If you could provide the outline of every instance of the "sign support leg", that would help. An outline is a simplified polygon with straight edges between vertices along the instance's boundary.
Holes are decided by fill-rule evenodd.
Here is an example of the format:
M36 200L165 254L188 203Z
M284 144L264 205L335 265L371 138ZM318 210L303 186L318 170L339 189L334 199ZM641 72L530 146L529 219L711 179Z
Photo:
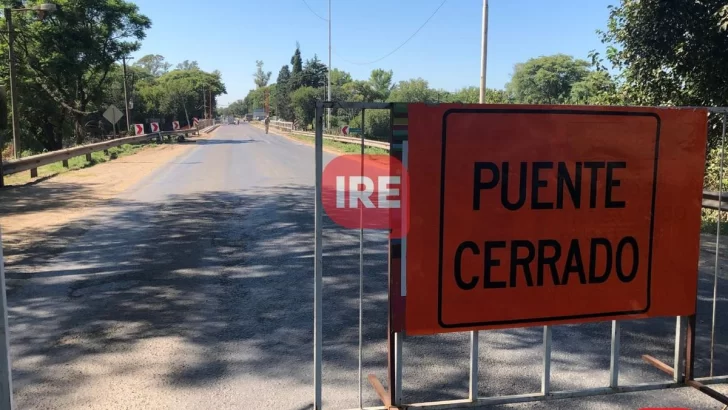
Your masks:
M323 206L322 199L323 143L322 130L323 124L322 107L317 104L316 113L315 160L315 193L316 197L315 206L315 248L314 271L314 410L322 410L322 405L322 296L322 224Z
M550 393L551 360L552 342L552 330L551 326L544 326L543 339L544 356L543 357L543 369L541 391L542 395L549 395Z
M478 398L478 373L479 337L479 331L470 331L470 363L469 386L469 400L475 402Z
M674 372L673 377L675 382L681 383L684 382L684 378L685 364L684 360L685 348L685 317L679 315L676 319L675 348L674 349Z
M395 399L393 403L395 405L401 405L403 401L402 398L402 373L403 363L402 356L404 332L397 332L394 334L395 342L395 352L394 356L395 362L395 371L394 394Z
M613 388L617 388L619 384L619 368L620 350L621 328L621 323L616 320L612 320L611 342L610 365L610 374L609 387Z

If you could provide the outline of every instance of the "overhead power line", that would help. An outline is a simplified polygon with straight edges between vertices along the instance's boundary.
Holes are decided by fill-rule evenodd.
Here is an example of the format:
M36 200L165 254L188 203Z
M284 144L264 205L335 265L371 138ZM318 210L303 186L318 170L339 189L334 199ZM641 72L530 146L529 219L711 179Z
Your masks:
M320 15L313 10L306 0L302 0L303 2L312 14L313 14L320 19L324 21L328 22L328 19L325 18Z
M333 50L334 54L335 54L344 61L356 65L368 65L376 63L385 59L395 53L403 47L417 35L430 21L439 11L443 7L447 0L443 0L440 4L421 26L414 31L412 35L408 37L405 41L388 53L381 57L377 59L371 61L365 62L359 62L351 61L338 54L334 48Z

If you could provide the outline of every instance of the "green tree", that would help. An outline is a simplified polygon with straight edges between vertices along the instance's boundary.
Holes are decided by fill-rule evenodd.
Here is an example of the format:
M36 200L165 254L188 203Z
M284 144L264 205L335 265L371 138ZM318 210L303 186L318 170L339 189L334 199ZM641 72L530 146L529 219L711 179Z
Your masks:
M550 56L543 56L530 59L524 63L516 64L511 81L506 85L506 89L516 102L531 104L563 104L569 102L571 95L571 89L573 84L582 80L589 72L589 63L584 60L576 59L563 53Z
M380 96L373 89L368 81L356 80L345 84L341 87L342 95L345 96L344 100L363 102L372 102L377 100Z
M429 88L429 83L425 80L421 78L417 78L405 81L400 81L392 90L390 94L389 101L396 102L422 102L433 103L437 101L437 93L433 90Z
M392 84L393 70L386 71L381 69L374 69L370 75L369 82L371 86L376 94L378 100L382 101L386 101L389 97L392 90Z
M386 141L388 140L391 128L391 113L387 110L367 110L365 113L365 126L363 127L364 133L366 138ZM361 128L361 114L352 116L349 122L350 126L354 127Z
M612 105L619 104L620 102L616 84L608 72L604 71L591 71L583 79L573 84L569 101L572 104L597 105Z
M343 87L344 85L353 81L350 73L335 68L331 70L331 81L332 87Z
M85 138L84 120L87 115L104 107L103 89L116 61L140 48L139 41L145 37L145 32L151 25L150 19L141 14L135 4L122 0L57 0L58 10L45 22L36 22L32 16L18 15L16 23L19 35L16 44L25 67L44 94L63 107L63 112L72 118L77 144Z
M322 90L311 87L301 87L293 92L291 96L292 104L297 122L307 128L313 122L315 115L316 102L321 99L323 92Z
M223 111L223 115L229 116L240 117L244 116L247 112L245 105L243 100L236 100L228 105Z
M263 71L263 65L264 65L263 61L257 60L256 65L257 69L254 75L254 81L257 88L261 88L266 87L270 79L272 73L270 71L266 72Z
M290 82L291 78L291 74L288 65L284 65L279 72L276 82L275 101L276 99L275 109L276 115L281 118L288 121L293 120L293 111L291 107L291 92L290 90L291 86Z
M291 60L291 70L290 91L292 92L304 85L303 84L303 62L301 54L300 47L299 43L297 41L295 50Z
M326 65L320 62L316 54L312 59L307 60L303 68L302 75L302 86L317 88L326 86L327 84L328 69Z
M472 86L460 89L452 93L450 102L464 103L468 104L479 103L480 97L480 91L479 87ZM485 91L485 103L492 104L506 104L511 102L506 91L504 90L493 89L487 88Z
M132 65L138 67L144 70L152 76L157 77L162 75L168 72L172 65L164 60L166 59L161 55L157 54L149 54L142 57Z
M219 72L208 73L198 69L174 70L158 78L153 85L142 90L141 93L148 106L157 106L161 115L170 120L180 120L185 124L190 117L204 117L203 106L207 106L209 111L209 92L213 93L212 104L212 110L215 111L215 96L225 94L226 90ZM204 88L205 94L201 94Z
M726 30L728 3L724 0L682 1L665 1L653 0L633 1L623 0L616 6L610 8L610 15L606 30L602 33L602 41L608 45L606 57L621 74L622 90L631 105L678 105L725 106L728 102L728 56L728 34Z
M184 60L184 61L178 64L177 63L176 69L179 70L200 70L199 65L197 61Z

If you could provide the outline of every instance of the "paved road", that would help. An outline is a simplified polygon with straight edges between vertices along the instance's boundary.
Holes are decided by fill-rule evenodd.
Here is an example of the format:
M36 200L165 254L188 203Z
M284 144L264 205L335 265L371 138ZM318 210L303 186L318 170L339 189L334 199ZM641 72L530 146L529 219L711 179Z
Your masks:
M245 125L221 127L213 139L204 142L97 211L94 216L53 233L7 269L12 278L32 273L33 279L11 281L10 302L16 400L20 409L308 409L312 400L313 148ZM325 227L324 292L324 397L327 408L357 407L357 362L358 232L344 231L329 224ZM460 333L435 337L408 338L405 343L404 393L408 402L467 397L468 336ZM481 342L480 395L534 392L540 390L541 328L482 333ZM610 324L556 327L553 331L553 390L601 386L608 380ZM380 232L366 232L364 373L376 373L383 381L386 373L386 237ZM622 384L669 380L666 376L641 362L640 355L647 352L671 364L674 321L658 319L623 324ZM526 408L635 408L643 406L689 406L693 408L720 408L714 400L688 389L518 406ZM699 341L707 347L711 278L705 273L701 284ZM716 373L728 374L728 333L720 332ZM722 312L728 311L728 284L721 279ZM364 385L365 405L379 405L369 385ZM698 352L698 371L706 373L707 349Z

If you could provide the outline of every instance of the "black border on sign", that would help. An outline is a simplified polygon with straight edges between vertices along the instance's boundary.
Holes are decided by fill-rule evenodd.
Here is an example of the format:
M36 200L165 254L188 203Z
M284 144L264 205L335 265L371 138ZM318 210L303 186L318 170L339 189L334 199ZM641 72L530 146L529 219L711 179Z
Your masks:
M657 113L640 111L600 111L569 109L560 110L554 109L473 109L459 108L448 110L443 114L441 168L440 201L438 270L438 323L443 328L468 328L480 326L537 323L550 321L593 318L639 314L649 311L651 304L651 279L653 248L654 220L659 156L659 144L661 124L661 118ZM450 114L546 114L569 115L612 116L630 116L653 117L656 121L653 180L650 223L648 258L647 285L647 303L645 308L640 310L621 311L561 316L528 318L509 320L447 324L442 319L443 246L444 226L445 186L445 173L447 121Z

